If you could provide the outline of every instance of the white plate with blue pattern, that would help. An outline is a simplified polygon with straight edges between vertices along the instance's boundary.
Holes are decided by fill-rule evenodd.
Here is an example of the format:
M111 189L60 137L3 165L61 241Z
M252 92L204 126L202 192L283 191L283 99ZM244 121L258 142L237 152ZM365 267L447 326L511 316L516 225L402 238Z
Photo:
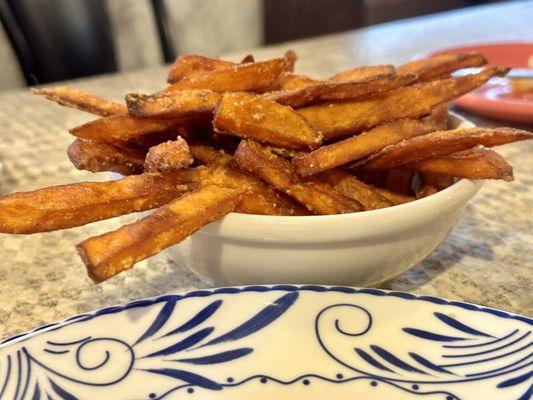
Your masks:
M448 400L487 399L525 400L532 398L533 319L469 304L404 293L342 287L302 286L283 285L224 288L151 298L78 316L0 342L0 399L120 400L235 399L375 400L400 399Z

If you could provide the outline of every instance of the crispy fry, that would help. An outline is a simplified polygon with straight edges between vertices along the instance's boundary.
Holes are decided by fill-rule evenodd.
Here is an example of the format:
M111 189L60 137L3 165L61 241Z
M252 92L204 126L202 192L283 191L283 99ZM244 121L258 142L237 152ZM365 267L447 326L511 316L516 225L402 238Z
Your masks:
M142 173L145 155L145 152L139 150L126 148L86 139L76 139L68 148L67 153L71 161L76 168L80 170L87 170L92 172L111 171L119 173L123 175L129 175Z
M46 98L59 104L65 106L101 116L109 116L127 114L127 109L125 105L113 102L88 93L64 87L52 87L48 88L40 88L32 89L33 94L42 95Z
M387 171L387 175L384 183L385 188L393 192L402 194L407 195L413 195L412 186L414 172L410 170L404 169L392 169Z
M134 212L146 210L157 207L168 202L189 189L187 185L191 180L194 171L187 174L171 173L161 174L157 173L130 176L120 180L107 182L84 182L46 188L30 192L12 194L0 197L0 232L7 233L27 234L50 231L84 225L88 223Z
M302 88L321 83L325 81L316 80L303 75L300 75L289 72L283 72L279 78L278 85L279 85L278 89L283 90L292 90Z
M450 186L454 183L454 179L452 176L443 174L428 172L421 172L420 175L422 186L426 185L430 186L434 188L438 191L442 190Z
M179 136L176 140L165 142L150 148L146 156L144 167L147 172L164 172L178 170L187 168L193 164L193 158L186 141Z
M405 166L407 168L428 173L441 174L470 179L502 179L506 181L513 181L513 167L508 163L497 153L491 150L483 148L473 148L473 149L451 154L437 158L429 159Z
M291 50L287 50L284 55L285 59L287 60L287 64L285 70L285 71L289 72L293 72L294 70L295 64L298 58L298 57L295 51Z
M509 70L505 68L491 68L473 75L421 83L397 89L367 100L337 102L306 107L298 110L311 124L323 134L325 139L332 139L337 138L365 130L384 123L404 118L417 118L429 114L435 106L451 100L480 86L493 76L504 74Z
M307 210L291 199L280 193L254 176L236 167L234 158L221 150L216 150L209 146L197 143L192 143L190 147L193 156L209 167L209 175L202 179L203 184L212 184L243 189L248 192L243 196L243 200L237 208L237 211L249 214L274 215L305 215Z
M240 201L243 194L242 190L212 186L206 186L183 196L160 208L150 215L115 231L91 238L81 243L77 246L78 251L87 268L90 277L96 282L102 282L131 267L136 263L180 242L185 238L209 223L220 218L233 210Z
M189 90L182 90L174 92L166 92L149 95L132 93L126 96L126 101L128 108L130 114L136 116L166 118L175 118L207 116L212 113L222 96L221 94L208 89L193 89Z
M250 138L264 143L291 148L312 148L320 145L321 137L314 129L310 127L304 119L289 107L281 105L272 100L244 93L226 93L219 104L213 120L213 126L217 132L224 133L243 138Z
M253 55L252 54L248 54L244 56L240 63L243 64L247 63L251 63L255 62L255 59Z
M152 133L168 131L178 127L183 122L179 120L167 119L144 118L127 115L106 117L95 120L71 129L70 133L75 136L86 139L92 139L103 142L110 143L123 143L137 139L142 136Z
M397 167L432 158L436 158L475 147L479 145L490 147L533 138L533 133L522 130L507 128L490 129L486 128L468 128L434 132L421 136L409 139L394 145L385 148L377 154L355 163L353 167L369 170L383 170Z
M192 55L181 55L176 58L169 71L167 79L167 83L174 83L186 78L198 75L207 72L233 66L235 63L228 61L206 57L204 56L190 54Z
M247 191L243 196L243 201L237 206L236 211L248 214L275 215L303 215L307 214L306 209L281 193L277 191L252 175L243 171L235 165L233 157L225 155L232 160L224 165L214 165L207 177L202 180L202 184L213 184L221 186L233 187Z
M304 205L312 212L320 214L333 214L359 211L363 208L359 203L338 194L327 184L320 184L317 182L305 182L300 180L297 176L290 162L273 154L267 150L263 148L256 142L242 140L234 156L238 165L245 170L290 196Z
M384 197L390 201L395 205L398 205L410 202L415 200L415 197L410 196L390 191L390 190L383 188L379 188L380 187L376 188L376 190L380 195Z
M333 170L326 171L317 176L318 178L330 184L334 190L347 197L357 201L362 204L365 210L370 210L388 207L393 205L393 203L380 194L375 187L366 184L359 180L354 176L339 169L331 169Z
M397 76L379 76L357 81L335 82L323 82L306 86L302 88L290 90L285 90L267 93L264 96L281 104L296 108L302 107L307 105L330 101L355 99L371 95L375 95L413 83L417 78L413 75L401 75Z
M329 80L332 81L342 82L349 81L355 81L382 76L391 76L396 74L395 68L391 65L377 65L373 66L367 66L351 68L347 70L338 73L330 77Z
M302 176L308 176L360 159L377 152L389 145L397 143L404 139L427 133L434 130L433 124L422 120L417 120L406 119L379 126L367 132L329 145L323 146L316 150L306 154L293 160L297 173Z
M438 191L434 186L427 184L423 184L417 192L415 198L418 199L424 198L434 194L438 192Z
M420 80L427 80L448 74L454 71L462 68L477 67L483 66L487 63L486 59L480 54L442 54L429 58L411 61L397 68L398 73L408 73L417 75Z
M425 116L425 120L429 122L434 126L434 130L446 130L448 127L448 118L449 112L448 107L448 103L444 103L435 107L431 113L431 114L426 117Z
M212 147L199 142L189 142L189 148L194 159L199 161L203 164L210 165L221 160L225 163L231 161L232 157L228 155L222 150L217 150Z
M216 92L239 91L244 91L261 92L269 90L275 87L277 83L279 75L287 68L288 62L286 58L278 58L266 61L233 65L225 68L213 70L185 78L175 83L166 89L166 92L189 89L209 89Z

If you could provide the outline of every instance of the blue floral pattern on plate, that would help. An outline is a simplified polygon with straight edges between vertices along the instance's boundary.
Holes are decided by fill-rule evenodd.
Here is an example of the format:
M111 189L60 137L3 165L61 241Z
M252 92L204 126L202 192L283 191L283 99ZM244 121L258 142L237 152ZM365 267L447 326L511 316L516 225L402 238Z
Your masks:
M526 400L533 396L533 340L531 319L469 304L404 293L342 287L302 286L279 285L226 288L147 299L78 316L0 342L0 399L114 399L180 399L185 396L202 399L227 399L258 395L263 399L295 398L376 399L436 399L443 400L488 398Z

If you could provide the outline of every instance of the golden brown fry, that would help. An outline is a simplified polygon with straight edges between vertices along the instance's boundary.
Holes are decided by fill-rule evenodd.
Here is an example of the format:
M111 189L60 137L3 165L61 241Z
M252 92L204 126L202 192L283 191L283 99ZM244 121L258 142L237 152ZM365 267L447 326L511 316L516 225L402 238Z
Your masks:
M385 170L432 158L436 158L475 147L479 145L490 147L533 138L533 134L527 131L509 128L468 128L434 132L421 136L409 139L394 145L386 147L378 153L352 165L367 170Z
M407 195L412 195L413 193L412 187L414 172L410 170L402 169L392 169L387 171L384 187L393 192L402 194Z
M138 174L143 172L143 168L145 152L139 150L126 148L86 139L76 139L68 148L67 153L71 161L76 168L80 170L87 170L93 172L111 171L126 175Z
M417 192L415 197L416 199L420 199L426 197L427 197L436 193L438 193L438 191L434 186L427 184L423 184Z
M278 85L279 85L278 89L283 90L292 90L306 87L307 86L314 85L325 82L320 80L316 80L303 75L300 75L289 72L283 72L280 76L278 81Z
M305 182L300 180L297 176L290 162L273 154L255 142L242 140L235 154L235 158L237 163L242 169L251 173L257 177L292 197L307 207L310 211L320 214L334 214L360 211L363 207L357 202L347 198L335 192L328 184L316 182Z
M471 179L502 179L506 181L513 181L513 167L508 163L497 153L491 150L483 148L473 148L473 149L451 154L437 158L429 159L405 166L407 168L427 173L442 174L457 177Z
M408 73L417 75L420 80L427 80L448 74L454 71L462 68L477 67L483 66L487 63L486 59L480 54L442 54L429 58L411 61L397 68L398 73Z
M250 138L261 142L283 147L294 148L312 148L321 144L321 137L302 117L289 107L281 105L272 100L245 93L226 93L219 104L213 120L213 126L217 132L228 134L243 138Z
M173 92L166 92L149 95L132 93L126 96L126 101L128 108L130 114L136 116L166 118L175 118L208 116L212 113L222 96L221 94L208 89L193 89Z
M255 62L255 59L253 55L252 54L248 54L244 56L240 63L243 64L247 63L251 63Z
M434 130L446 130L448 127L448 118L449 112L448 107L448 103L444 103L435 107L431 113L424 119L430 123L434 126Z
M194 161L186 141L179 136L176 140L165 142L150 148L146 156L144 167L147 172L163 172L179 170L190 167Z
M211 147L200 143L191 143L190 148L194 158L199 160L209 167L209 173L201 179L201 184L213 184L221 186L234 187L246 190L248 192L243 196L243 200L237 208L237 211L249 214L274 215L302 215L306 214L306 209L284 195L278 192L254 176L248 173L243 171L236 166L234 158L221 150L218 151Z
M82 138L95 140L108 143L122 143L131 141L148 134L152 133L168 131L176 128L182 124L182 120L166 119L145 118L126 115L116 116L100 118L69 130L72 135Z
M435 106L451 100L480 86L493 76L504 74L509 70L506 68L489 68L477 74L421 83L393 90L382 95L365 100L322 104L303 108L297 111L322 133L325 139L332 139L356 133L384 123L404 118L417 118L429 114Z
M209 173L206 177L202 179L202 184L212 184L220 186L233 187L247 191L243 196L243 200L237 207L236 211L248 214L273 215L303 215L307 214L306 209L300 205L247 172L243 171L235 165L233 157L227 155L231 160L224 165L214 165L209 169Z
M415 200L415 197L393 192L384 188L379 188L380 187L376 188L376 190L380 195L384 197L390 201L395 205L398 205L410 202Z
M454 183L454 177L449 175L443 174L437 174L430 172L421 172L420 175L422 186L426 185L434 188L438 191L442 190L450 186Z
M166 92L170 92L189 89L209 89L216 92L243 91L262 92L270 90L276 86L279 76L287 67L288 62L286 58L278 58L271 60L253 63L237 64L224 68L206 72L185 78L175 83L166 89Z
M191 77L200 74L218 69L226 68L235 65L233 62L211 58L199 55L194 55L181 55L176 58L169 71L167 79L167 83L174 83L179 81L182 79Z
M303 87L298 89L277 91L265 94L264 97L274 100L281 104L296 108L302 107L307 105L330 101L355 99L371 95L375 95L413 83L417 78L413 75L401 75L397 76L380 76L357 81L337 82L323 82Z
M130 176L119 180L107 182L84 182L46 188L30 192L12 194L0 197L0 232L7 233L27 234L69 228L134 212L146 210L157 207L168 202L188 189L187 185L191 180L192 171L187 174L171 173L161 174L157 173Z
M379 126L367 132L329 145L323 146L316 150L300 157L296 157L293 162L299 175L304 176L308 176L360 159L377 152L389 145L397 143L404 139L427 133L435 129L433 124L422 120L415 120L406 119Z
M231 161L232 157L228 155L222 150L217 150L210 146L204 144L200 142L189 142L189 148L194 159L199 161L203 164L207 165L211 165L219 160L223 160L225 162Z
M92 94L64 87L52 87L48 88L36 88L32 89L33 94L42 95L49 100L53 101L61 105L98 115L103 116L121 115L127 113L127 109L125 105L101 98Z
M77 246L78 251L87 268L90 277L96 282L102 282L131 267L136 263L180 242L185 238L209 223L219 219L234 209L240 201L243 194L242 190L212 186L206 186L187 194L158 209L153 213L131 224L126 225L115 231L91 238L81 243Z
M351 68L347 70L338 73L329 78L330 81L344 82L347 81L356 81L365 79L372 78L379 76L393 75L397 74L395 68L391 65L376 65L374 66L367 66Z
M287 65L285 69L285 71L289 72L293 72L294 70L295 64L298 58L298 57L295 51L291 50L287 50L284 55L284 56L287 61Z
M392 202L380 194L375 187L366 184L359 180L354 176L339 169L331 169L320 174L316 177L328 183L333 187L333 189L346 197L357 201L362 204L365 210L370 210L388 207L393 205L393 202Z

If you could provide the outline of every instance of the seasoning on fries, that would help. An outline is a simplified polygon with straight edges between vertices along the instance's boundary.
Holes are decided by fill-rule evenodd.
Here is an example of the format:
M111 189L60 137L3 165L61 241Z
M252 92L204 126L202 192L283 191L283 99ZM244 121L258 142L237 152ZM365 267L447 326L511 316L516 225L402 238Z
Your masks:
M487 62L480 54L444 54L395 67L391 65L360 66L342 71L325 80L293 73L297 54L289 50L282 57L258 61L248 54L240 63L196 55L180 55L171 67L168 76L169 86L156 93L129 93L123 105L82 91L62 87L33 89L35 93L62 105L91 113L99 118L69 130L75 138L67 154L76 168L95 172L114 171L128 177L108 182L83 182L0 196L0 233L30 234L74 227L134 212L156 209L153 213L119 229L84 241L76 247L94 282L102 282L131 267L137 262L181 241L199 229L231 212L283 216L353 213L390 207L431 195L453 184L457 178L513 180L513 168L504 158L487 147L533 138L530 132L508 128L463 128L448 130L448 102L484 84L490 77L505 75L509 69L501 67L486 68L475 74L455 76L454 72L462 68L480 67Z

